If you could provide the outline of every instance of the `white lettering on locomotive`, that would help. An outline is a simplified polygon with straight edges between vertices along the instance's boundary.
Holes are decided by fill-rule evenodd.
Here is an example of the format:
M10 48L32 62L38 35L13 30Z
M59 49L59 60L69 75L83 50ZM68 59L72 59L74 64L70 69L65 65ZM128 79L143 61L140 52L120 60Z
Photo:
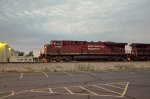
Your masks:
M100 48L88 48L88 50L100 50Z
M55 48L61 48L63 46L55 46Z
M88 45L88 50L101 50L99 49L106 47L103 45Z

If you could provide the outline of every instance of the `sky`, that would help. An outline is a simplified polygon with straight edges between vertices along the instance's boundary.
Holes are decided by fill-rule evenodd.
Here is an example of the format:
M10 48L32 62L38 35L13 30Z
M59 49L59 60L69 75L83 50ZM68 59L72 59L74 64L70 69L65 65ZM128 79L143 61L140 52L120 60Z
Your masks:
M0 41L6 42L10 46L16 50L27 52L26 53L30 51L34 51L35 55L38 56L38 52L43 49L43 45L48 43L52 40L74 40L97 41L109 41L118 42L133 43L137 42L144 43L150 43L150 0L0 0Z

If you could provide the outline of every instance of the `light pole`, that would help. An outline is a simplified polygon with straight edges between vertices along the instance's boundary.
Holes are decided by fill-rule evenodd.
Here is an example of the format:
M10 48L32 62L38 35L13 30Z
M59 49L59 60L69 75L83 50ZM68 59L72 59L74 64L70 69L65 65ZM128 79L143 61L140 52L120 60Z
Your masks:
M12 50L10 47L8 48L9 52L8 62L10 61L10 57L13 55L10 54L12 54L11 50Z

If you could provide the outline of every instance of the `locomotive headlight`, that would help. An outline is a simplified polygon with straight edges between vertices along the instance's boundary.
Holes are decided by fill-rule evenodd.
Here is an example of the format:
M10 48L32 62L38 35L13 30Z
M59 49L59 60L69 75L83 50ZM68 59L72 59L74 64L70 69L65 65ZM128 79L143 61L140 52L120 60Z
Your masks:
M48 47L43 47L46 49Z

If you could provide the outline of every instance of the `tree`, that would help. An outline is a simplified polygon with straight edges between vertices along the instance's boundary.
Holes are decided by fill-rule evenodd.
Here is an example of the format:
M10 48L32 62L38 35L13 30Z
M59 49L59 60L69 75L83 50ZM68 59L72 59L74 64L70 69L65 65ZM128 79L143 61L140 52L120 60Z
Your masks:
M30 56L34 57L33 51L31 51L27 54L26 55L26 56Z
M24 56L25 53L24 52L20 52L19 50L18 55L19 56Z

